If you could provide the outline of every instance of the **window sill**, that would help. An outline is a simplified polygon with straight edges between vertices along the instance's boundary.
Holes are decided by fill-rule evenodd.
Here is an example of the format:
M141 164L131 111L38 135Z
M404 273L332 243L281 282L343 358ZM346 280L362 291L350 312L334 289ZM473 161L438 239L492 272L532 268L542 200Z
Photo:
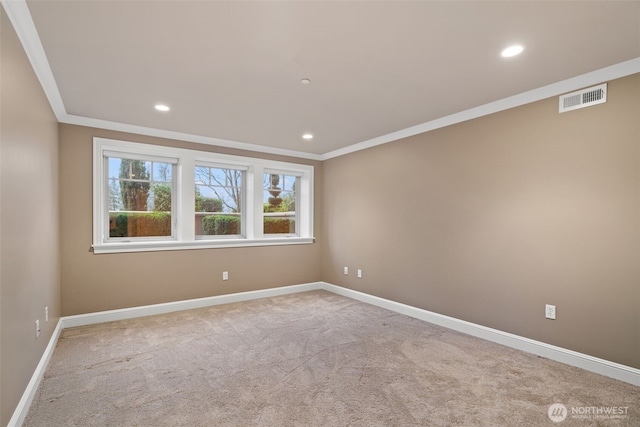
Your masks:
M223 248L244 247L267 246L302 244L313 244L316 238L310 237L275 237L249 240L245 239L203 240L185 242L175 241L151 241L129 242L106 243L92 246L95 254L122 253L183 250Z

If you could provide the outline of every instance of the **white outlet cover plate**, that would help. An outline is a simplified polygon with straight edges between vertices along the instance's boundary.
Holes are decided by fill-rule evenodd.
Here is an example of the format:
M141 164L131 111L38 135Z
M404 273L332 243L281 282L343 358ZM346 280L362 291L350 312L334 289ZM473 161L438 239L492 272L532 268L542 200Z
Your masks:
M545 307L545 317L548 319L556 319L556 306L547 304Z

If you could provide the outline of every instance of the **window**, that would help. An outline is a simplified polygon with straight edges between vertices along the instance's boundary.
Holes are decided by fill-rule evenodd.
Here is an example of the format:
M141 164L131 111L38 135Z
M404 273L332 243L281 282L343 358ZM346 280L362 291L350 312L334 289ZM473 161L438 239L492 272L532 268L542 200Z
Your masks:
M196 165L195 170L195 232L197 238L205 238L209 236L233 236L240 237L244 235L242 211L244 193L243 188L243 170L221 167L202 166Z
M297 230L296 225L298 224L296 212L296 207L297 195L296 190L298 177L284 173L276 172L264 173L263 184L263 231L265 235L272 234L276 234L297 235Z
M94 222L93 245L94 253L101 253L288 244L313 243L313 167L308 165L272 161L160 146L94 138Z
M109 221L108 240L153 237L170 237L174 236L172 219L173 175L173 163L165 162L105 156L106 167L108 175L108 209Z

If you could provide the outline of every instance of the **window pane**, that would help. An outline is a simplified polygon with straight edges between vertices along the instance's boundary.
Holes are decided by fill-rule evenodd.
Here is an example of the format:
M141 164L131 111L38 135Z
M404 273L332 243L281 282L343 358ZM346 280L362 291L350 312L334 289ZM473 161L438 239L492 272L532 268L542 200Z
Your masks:
M195 234L201 238L205 236L243 236L242 223L243 173L239 170L204 166L196 166L195 171Z
M263 179L263 230L264 234L297 234L296 221L296 208L298 177L281 174L271 174L265 173Z
M108 157L108 184L109 238L116 238L155 237L172 236L172 165L168 163Z

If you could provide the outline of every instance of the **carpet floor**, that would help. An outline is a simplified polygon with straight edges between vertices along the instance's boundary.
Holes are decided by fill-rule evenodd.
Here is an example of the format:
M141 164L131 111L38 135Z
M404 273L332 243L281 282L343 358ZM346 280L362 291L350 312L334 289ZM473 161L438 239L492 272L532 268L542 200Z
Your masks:
M323 291L315 291L75 328L64 329L25 421L24 426L413 426L640 426L640 387L621 382ZM548 409L555 403L564 404L566 420L559 422L557 408L552 422Z

